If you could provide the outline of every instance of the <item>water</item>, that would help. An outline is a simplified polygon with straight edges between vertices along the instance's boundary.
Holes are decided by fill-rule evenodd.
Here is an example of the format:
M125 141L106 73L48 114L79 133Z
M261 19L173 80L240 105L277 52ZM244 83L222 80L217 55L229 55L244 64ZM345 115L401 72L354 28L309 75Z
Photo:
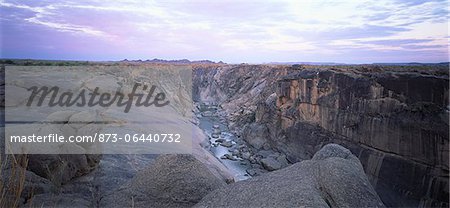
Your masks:
M199 118L199 126L205 133L210 139L211 144L215 144L217 139L224 139L232 142L236 147L236 137L234 134L230 133L226 122L221 121L219 116L216 115L217 110L213 105L212 108L208 108L208 106L202 106L201 112L210 112L213 114L210 116L203 116ZM245 180L251 177L246 173L246 169L251 168L248 162L244 162L241 158L237 158L237 161L226 159L221 159L222 156L226 154L232 154L229 150L234 148L229 148L219 145L217 146L211 145L210 151L212 152L214 156L220 160L229 170L234 176L235 181ZM218 138L212 138L213 128L214 125L218 125L221 132Z

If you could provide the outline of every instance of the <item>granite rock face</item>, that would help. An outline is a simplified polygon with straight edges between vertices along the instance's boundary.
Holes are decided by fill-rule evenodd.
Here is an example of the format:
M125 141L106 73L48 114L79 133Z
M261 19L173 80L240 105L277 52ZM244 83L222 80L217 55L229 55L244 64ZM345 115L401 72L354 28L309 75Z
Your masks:
M295 143L310 145L309 153L323 143L334 142L341 143L352 149L355 154L359 156L372 183L386 204L392 206L416 206L420 203L424 205L441 206L448 202L448 190L442 189L443 186L448 187L448 140L449 136L448 119L448 78L402 73L370 73L362 75L331 71L307 70L285 77L278 82L278 94L277 106L281 111L278 117L282 131L286 132L286 139ZM317 140L310 136L298 136L304 134L305 125L316 126L328 135ZM296 154L287 149L291 156ZM301 155L297 155L297 159L302 159ZM318 131L310 131L311 135Z
M240 65L230 69L221 69L203 70L200 76L203 84L213 82L205 87L194 83L201 95L198 99L211 98L209 92L222 92L217 101L227 112L231 123L230 127L240 134L244 140L258 149L261 145L269 145L273 150L283 153L291 163L309 159L325 144L336 143L343 145L359 158L370 181L383 201L388 206L448 206L449 136L449 99L448 95L449 83L448 68L438 68L433 66L425 69L418 69L410 67L399 67L359 66L335 68L315 68L297 69L281 66L262 67L258 71L258 66ZM233 86L239 91L227 92L229 86ZM265 87L258 88L258 83L265 83ZM255 91L260 92L254 96L248 96Z
M192 155L163 155L158 157L153 165L146 169L141 171L133 178L131 182L118 189L111 194L104 197L100 202L100 207L190 207L201 200L208 193L218 188L223 187L226 183L209 171L209 169Z
M100 161L101 155L30 155L29 158L29 164L27 169L35 173L40 176L50 180L54 183L58 185L64 184L68 182L74 178L84 175L90 172L95 169Z
M14 206L23 206L27 207L34 206L44 207L67 206L74 206L75 203L78 207L84 206L88 207L92 206L90 191L87 187L78 186L74 188L70 184L73 180L90 173L99 165L102 156L97 154L41 154L19 155L4 155L5 143L5 139L1 135L0 148L3 150L0 156L1 170L1 179L5 187L3 187L6 191L4 200L7 202L1 205L11 206L15 203L14 200L19 200ZM69 111L61 111L50 115L49 118L56 116L66 121L77 112ZM54 133L64 134L64 128L69 126L65 124L63 125L55 125ZM83 197L70 193L77 191L83 193ZM21 193L18 199L16 192ZM4 132L3 126L0 131ZM62 186L68 186L63 189Z
M102 155L94 154L31 154L27 156L28 160L27 169L36 174L51 181L58 186L66 183L75 178L89 173L97 167ZM78 121L92 121L96 115L86 111L76 112L78 111L58 111L49 115L45 120L52 121L57 121L63 124L45 125L36 125L37 130L38 128L52 129L48 131L56 134L65 135L74 135L83 133L84 134L94 133L98 131L95 125L74 123L72 124L68 124L69 122ZM72 144L71 147L80 149L80 151L87 152L91 146L83 143ZM19 129L24 127L18 126Z
M276 171L254 178L231 184L223 188L217 189L206 196L195 207L304 207L385 207L368 180L358 159L348 150L336 144L328 144L315 155L312 160L308 160L300 162L281 170Z

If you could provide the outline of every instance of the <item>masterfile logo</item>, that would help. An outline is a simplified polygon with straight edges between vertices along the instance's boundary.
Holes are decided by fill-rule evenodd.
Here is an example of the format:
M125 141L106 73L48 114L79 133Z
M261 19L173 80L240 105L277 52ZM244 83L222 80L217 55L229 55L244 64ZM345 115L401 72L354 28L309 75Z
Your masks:
M99 94L99 87L97 87L91 92L85 92L88 90L83 89L76 95L70 91L62 92L58 86L54 86L50 88L46 86L41 87L33 86L27 90L32 92L25 106L31 107L37 95L40 97L36 103L36 106L42 106L48 95L49 97L47 104L50 107L58 106L63 107L71 107L73 106L82 107L86 106L91 107L97 106L106 107L116 104L117 107L125 107L123 112L128 113L133 105L134 98L137 98L135 104L136 108L141 106L148 107L153 105L156 107L163 107L169 104L171 102L166 99L166 94L163 92L156 93L157 86L153 85L149 88L148 85L142 85L138 83L134 84L132 92L126 96L118 90L113 94L106 92ZM144 92L150 89L147 94L139 93L141 94L136 93L136 90L141 87Z
M142 154L191 153L192 131L192 68L181 66L167 68L148 65L135 66L123 65L112 66L100 64L85 66L5 66L5 138L6 144L5 153L10 154Z

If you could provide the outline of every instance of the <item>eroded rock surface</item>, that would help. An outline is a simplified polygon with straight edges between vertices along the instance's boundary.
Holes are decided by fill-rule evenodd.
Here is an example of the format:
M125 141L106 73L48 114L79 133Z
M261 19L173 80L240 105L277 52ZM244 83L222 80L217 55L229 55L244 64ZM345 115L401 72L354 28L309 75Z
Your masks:
M301 69L285 66L236 65L232 67L201 68L197 70L194 76L194 97L200 101L214 101L224 108L230 121L230 128L235 130L246 141L256 149L261 149L265 146L286 156L291 163L309 159L326 143L338 143L349 149L359 158L370 181L386 206L448 206L449 142L449 106L448 95L449 83L448 68L437 65L423 68L382 66L344 66L336 68L308 66Z
M212 191L225 185L225 182L210 172L207 167L191 155L164 155L157 158L152 166L138 173L130 183L120 188L110 195L104 197L100 202L100 206L109 207L190 207L201 200L207 194Z
M140 125L138 121L144 121L149 122L153 119L182 117L182 124L174 127L181 133L186 131L190 135L195 134L194 125L189 122L192 108L191 93L191 71L188 65L179 66L167 65L142 65L130 67L122 64L114 66L93 63L88 66L59 67L39 66L24 67L20 66L7 66L10 77L6 80L0 78L2 88L0 92L7 99L1 101L0 106L5 108L8 134L29 135L33 133L45 135L54 134L68 136L92 136L98 133L125 133L133 135L135 133L153 133L159 129L165 129L170 132L166 124L150 129L147 124ZM98 142L73 142L54 143L27 143L25 153L34 153L27 156L27 161L20 170L26 176L19 184L12 180L12 186L19 187L23 185L25 189L17 205L28 207L98 207L101 198L109 194L125 183L130 181L139 169L152 165L153 155L135 153L149 153L137 149L148 145L124 146L110 151L114 145L102 145L103 149L99 149ZM168 95L175 95L170 101L170 107L159 109L138 108L134 106L131 111L125 114L125 108L115 105L97 105L91 106L83 104L73 106L62 104L47 106L50 96L38 95L35 100L42 98L44 100L42 108L24 106L30 93L27 89L36 86L57 86L60 90L58 96L67 91L73 93L73 99L84 91L86 95L98 88L100 93L130 93L136 84L151 86L153 84L160 86L161 82L164 87L164 92ZM0 159L2 180L11 181L11 176L16 178L11 164L4 165L5 140L2 136L0 144L2 150ZM178 150L182 149L191 150L191 139L186 139L189 145L171 145L165 149L157 147L155 151L173 148ZM159 79L161 74L165 75L164 83ZM191 151L197 155L202 155L201 151ZM118 155L98 155L112 152ZM151 69L163 69L161 73ZM215 161L207 161L205 163L211 164ZM199 135L198 140L204 138ZM180 84L170 85L175 82ZM184 130L180 125L185 125Z
M360 158L371 181L387 205L394 206L416 206L420 203L430 206L442 206L448 202L448 198L437 192L439 188L443 193L448 193L448 189L442 191L441 186L448 186L448 141L449 137L448 116L448 77L428 76L406 73L397 73L393 72L360 74L342 72L314 70L306 70L280 79L277 91L278 98L277 105L281 111L277 119L287 141L297 146L308 145L305 149L309 154L323 143L338 142L348 147ZM285 149L292 159L302 159L302 156L289 149ZM317 126L319 130L308 131L312 126ZM313 136L322 132L320 137ZM274 143L280 142L276 139Z
M308 160L297 163L284 169L268 173L264 175L228 185L228 186L215 190L203 198L201 202L196 205L196 207L306 207L385 207L369 182L359 161L350 151L341 146L334 144L328 144L315 154L312 160Z

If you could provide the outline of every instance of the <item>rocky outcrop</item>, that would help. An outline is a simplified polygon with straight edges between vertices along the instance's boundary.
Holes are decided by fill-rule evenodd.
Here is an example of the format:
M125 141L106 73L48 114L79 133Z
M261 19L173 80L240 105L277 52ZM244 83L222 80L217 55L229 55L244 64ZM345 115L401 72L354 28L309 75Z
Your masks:
M31 154L26 156L28 161L26 168L37 175L52 181L55 185L59 186L68 182L74 178L87 174L97 167L102 156L98 154ZM47 116L46 121L56 122L56 124L42 124L24 125L8 126L9 132L5 132L7 137L14 132L48 132L59 135L93 134L98 131L97 125L89 124L94 120L96 115L91 112L85 111L78 112L76 111L57 111ZM94 145L79 143L74 144L54 145L52 146L48 144L49 148L70 148L77 149L83 153L88 153L90 149Z
M203 70L202 83L213 83L206 87L198 86L199 99L215 97L213 92L220 92L221 97L216 99L225 110L231 122L230 127L248 143L256 149L261 149L266 146L285 155L291 163L311 158L315 152L328 143L338 143L348 148L359 158L370 181L384 202L388 206L448 206L449 135L448 110L448 89L449 83L448 68L435 66L420 68L409 67L369 66L344 66L337 68L308 66L301 69L278 67L240 65L230 69ZM237 86L238 91L229 92L229 86ZM264 87L258 88L258 83L265 83ZM259 94L251 96L256 90Z
M2 190L6 191L4 199L10 201L5 203L0 203L1 206L37 206L41 207L70 206L74 205L88 207L92 207L92 199L90 187L85 184L74 187L72 182L78 178L90 173L100 164L101 155L95 154L41 154L19 155L4 155L5 141L2 135L0 142L0 148L3 152L0 156L1 171L1 182L4 186ZM66 122L70 119L75 119L79 115L83 115L83 112L67 111L59 111L48 116L47 119L54 121L61 121ZM52 126L53 133L60 134L64 134L69 129L73 131L81 130L86 131L93 130L87 125L79 126L76 128L66 124L57 124ZM15 128L19 131L24 130L24 126L18 125L10 128ZM44 127L49 127L49 125L34 125L33 127ZM84 150L84 146L72 145ZM31 125L26 127L30 128Z
M384 207L384 206L369 182L358 159L348 150L336 144L330 144L323 147L320 151L316 153L312 160L303 161L281 170L272 172L258 177L231 184L227 186L216 190L205 196L195 207Z
M416 206L420 203L424 205L441 206L448 203L448 197L441 195L442 191L448 195L448 190L442 190L442 186L448 187L448 141L449 137L448 118L448 77L429 76L406 73L398 73L392 72L359 74L324 70L305 70L282 78L278 83L278 94L277 106L280 111L276 119L280 122L278 126L282 129L277 136L285 136L287 141L301 145L309 145L304 150L309 154L324 143L337 142L349 147L361 160L372 183L386 204L390 206ZM289 149L285 149L294 160L306 159ZM321 132L325 134L317 139L312 136ZM277 138L273 138L274 143L280 142ZM303 131L309 128L314 128L309 131Z
M32 66L28 67L8 66L8 79L4 81L5 71L0 79L0 85L4 86L8 89L7 98L0 105L6 109L3 113L6 120L6 135L27 135L43 133L42 135L56 134L60 136L93 136L99 133L113 134L119 132L133 135L133 133L153 133L158 129L168 131L166 124L154 128L144 127L138 123L142 121L151 123L151 119L182 117L183 122L175 127L180 133L185 131L180 125L186 125L186 135L194 135L194 125L189 122L192 105L190 89L192 80L190 66L181 65L175 66L168 64L148 64L134 66L118 63L113 66L93 63L85 67L54 67ZM16 186L25 186L19 205L42 207L98 207L100 198L131 179L139 168L151 165L147 155L141 154L140 147L150 147L146 145L137 145L128 149L128 145L115 145L110 142L101 142L98 137L97 142L68 142L62 143L50 142L19 144L14 147L28 147L14 153L31 153L26 156L27 162L21 169L25 174L24 183ZM88 105L86 99L74 105L67 103L82 92L86 95L97 89L101 93L116 93L117 90L126 95L132 91L136 84L151 86L155 84L164 85L163 92L174 97L170 102L171 107L155 111L133 106L128 114L115 103L104 105ZM67 105L47 106L48 97L38 95L35 100L39 97L45 100L43 108L24 106L29 96L25 92L33 86L59 86L59 95L64 94L59 101L66 100ZM150 149L176 151L181 149L198 155L203 152L193 150L190 139L185 139L190 145L181 145L175 150L169 149L177 145L172 144L167 148L156 147L152 144ZM1 172L1 176L10 180L18 175L12 175L11 166L5 165L7 170ZM1 156L0 161L3 170L3 153L6 151L3 137L0 142ZM1 88L0 93L5 98L5 87ZM28 187L36 188L36 191L28 191ZM98 155L116 153L122 155ZM161 68L162 74L155 71ZM179 85L170 85L177 81ZM212 164L213 160L204 162Z
M277 78L286 75L288 67L278 66L277 67L261 65L248 65L242 64L240 65L228 65L217 67L202 67L194 68L193 77L193 97L194 101L199 101L209 103L220 103L229 114L234 113L239 114L241 118L245 115L249 120L246 122L252 122L253 114L256 108L256 103L274 93L276 89L271 87L276 83ZM230 117L233 126L240 124L245 124L246 121L242 119L236 120Z
M100 207L190 207L201 200L207 194L212 191L225 185L226 183L209 171L206 166L191 155L164 155L157 158L154 164L147 169L139 172L130 183L117 190L113 193L103 198L100 203Z
M101 156L97 155L30 155L29 158L29 163L27 169L40 176L46 178L50 180L54 183L58 185L64 184L68 182L72 179L81 176L90 172L97 166L100 161Z

